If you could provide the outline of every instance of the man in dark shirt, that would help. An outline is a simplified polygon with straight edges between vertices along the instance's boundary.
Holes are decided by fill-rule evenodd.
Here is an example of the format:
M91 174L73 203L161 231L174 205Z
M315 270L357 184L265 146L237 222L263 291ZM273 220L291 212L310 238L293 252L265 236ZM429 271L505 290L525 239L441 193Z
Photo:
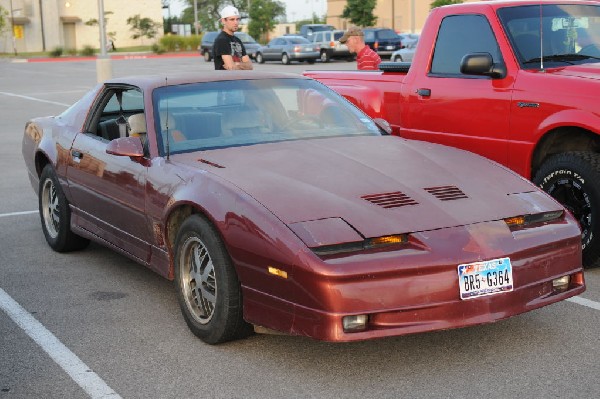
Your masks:
M215 70L253 70L252 63L241 40L233 34L239 29L240 17L238 9L232 6L225 6L221 12L221 22L223 25L223 29L216 38L213 45L214 62Z

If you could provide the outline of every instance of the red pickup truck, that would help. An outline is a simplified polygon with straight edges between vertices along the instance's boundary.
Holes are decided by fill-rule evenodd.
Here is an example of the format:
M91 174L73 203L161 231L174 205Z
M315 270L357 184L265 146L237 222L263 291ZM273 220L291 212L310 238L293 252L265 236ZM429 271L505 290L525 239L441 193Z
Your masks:
M586 266L600 266L600 2L596 1L487 1L440 7L432 10L424 27L412 64L396 63L382 63L379 71L306 71L306 75L322 82L346 97L371 116L387 119L394 133L406 138L430 141L457 147L477 153L503 164L538 184L569 209L579 221L582 231L584 262Z

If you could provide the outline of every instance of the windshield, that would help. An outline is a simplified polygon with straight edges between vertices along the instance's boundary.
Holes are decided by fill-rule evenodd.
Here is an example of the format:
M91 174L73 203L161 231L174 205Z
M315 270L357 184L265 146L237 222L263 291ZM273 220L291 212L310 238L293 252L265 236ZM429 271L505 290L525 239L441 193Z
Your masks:
M164 156L168 138L170 154L234 146L251 145L283 141L312 139L341 136L380 135L380 131L373 121L342 97L318 82L306 79L267 79L212 82L161 87L153 91L153 99L156 131L162 136L158 141Z
M593 62L600 60L600 6L592 5L532 5L530 6L509 7L498 10L498 14L522 66L526 68L536 68L541 65L552 66Z

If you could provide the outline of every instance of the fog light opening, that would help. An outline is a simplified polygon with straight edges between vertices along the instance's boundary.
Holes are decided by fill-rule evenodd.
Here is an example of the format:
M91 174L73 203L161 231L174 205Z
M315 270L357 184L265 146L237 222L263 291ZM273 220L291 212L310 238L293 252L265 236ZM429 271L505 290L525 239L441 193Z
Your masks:
M362 331L366 330L367 326L368 319L368 315L355 315L351 316L347 316L343 317L342 321L343 327L344 332L353 332Z
M563 292L567 290L569 286L570 280L570 276L566 275L556 279L552 280L552 284L554 291L561 292Z

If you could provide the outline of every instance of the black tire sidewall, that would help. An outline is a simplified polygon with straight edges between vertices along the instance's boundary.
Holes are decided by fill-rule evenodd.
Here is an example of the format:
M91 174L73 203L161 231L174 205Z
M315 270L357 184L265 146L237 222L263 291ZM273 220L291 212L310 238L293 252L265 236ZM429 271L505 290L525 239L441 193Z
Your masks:
M175 246L175 257L174 261L175 269L175 282L181 310L185 320L191 331L205 342L211 344L216 344L240 337L239 331L244 323L242 316L242 306L240 285L232 263L226 250L215 229L205 218L198 215L191 215L182 225L177 235ZM187 304L183 288L181 266L182 247L186 240L194 236L200 239L205 246L211 258L215 271L215 276L217 287L217 298L212 318L205 324L198 322L193 316Z
M589 202L591 211L591 220L590 231L582 242L584 265L590 267L600 265L600 225L599 221L600 191L600 154L588 152L569 152L553 156L543 163L533 179L534 183L550 194L553 187L562 180L566 179L579 188L587 198L585 202Z

